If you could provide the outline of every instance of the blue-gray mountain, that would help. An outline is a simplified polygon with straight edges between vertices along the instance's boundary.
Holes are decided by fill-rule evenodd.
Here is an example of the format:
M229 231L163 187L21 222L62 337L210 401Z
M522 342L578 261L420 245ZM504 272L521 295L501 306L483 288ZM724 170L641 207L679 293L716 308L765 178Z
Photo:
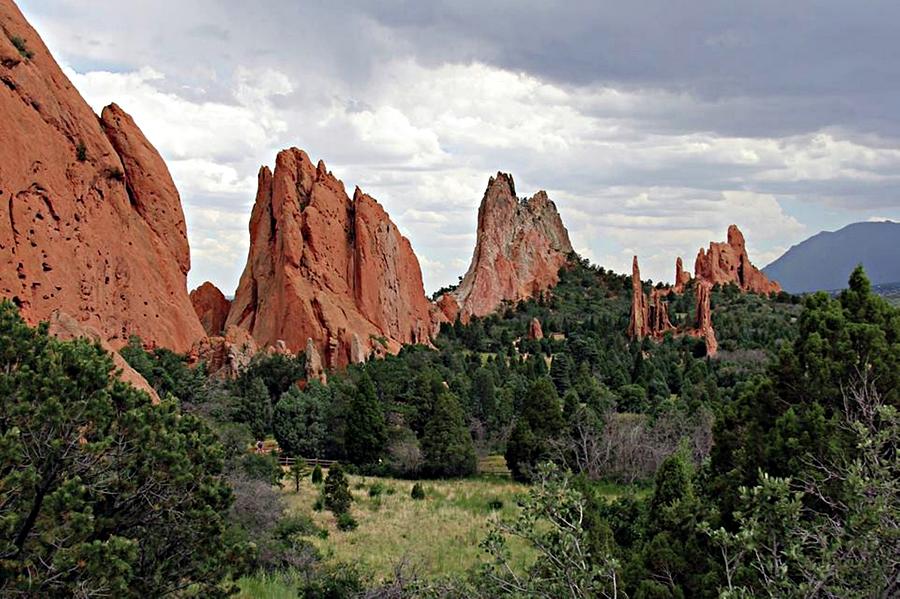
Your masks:
M857 264L862 264L874 285L900 281L900 223L885 221L853 223L835 232L823 231L792 247L779 258L764 268L763 272L770 278L778 281L786 291L796 293L845 288L849 275Z

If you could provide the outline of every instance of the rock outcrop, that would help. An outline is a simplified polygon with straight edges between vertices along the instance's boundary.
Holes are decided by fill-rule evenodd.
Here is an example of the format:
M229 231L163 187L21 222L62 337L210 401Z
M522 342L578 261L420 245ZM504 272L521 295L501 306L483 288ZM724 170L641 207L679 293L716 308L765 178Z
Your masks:
M48 322L48 333L64 341L69 341L79 338L84 338L99 345L111 355L115 369L118 373L120 379L145 392L149 395L153 404L158 404L160 399L156 391L141 374L134 370L120 354L110 346L98 331L76 320L62 311L56 310L51 313Z
M683 262L680 256L676 258L676 268L673 288L676 293L683 293L686 286L691 280L691 274L683 270Z
M470 267L457 288L439 298L437 304L447 320L453 321L458 317L465 323L472 317L482 317L492 313L506 302L517 302L541 293L557 284L559 269L566 264L573 250L566 230L554 204L543 190L528 199L517 199L512 175L498 173L496 177L491 178L479 209L476 246Z
M700 249L695 264L694 278L684 271L681 257L676 258L675 282L672 287L657 288L652 290L649 299L643 292L637 258L633 260L632 285L632 305L628 334L633 340L648 337L660 339L668 332L693 336L704 341L708 356L715 356L718 346L711 314L711 292L714 285L736 284L742 291L764 294L782 291L780 285L770 280L749 262L743 235L736 225L731 225L728 230L726 242L711 242L708 250ZM696 297L696 310L694 326L674 327L669 319L667 295L686 293L692 287Z
M249 256L225 325L246 328L261 347L269 346L282 339L292 352L304 351L310 338L329 367L339 367L378 353L399 351L402 344L428 343L436 330L436 311L425 296L420 267L410 244L376 201L357 189L352 199L346 194L343 184L327 170L323 161L314 166L305 152L294 148L278 153L274 172L264 166L259 173L257 198L251 215Z
M190 364L195 366L202 362L206 365L207 373L218 378L227 379L233 379L249 364L253 356L259 351L259 346L247 330L235 326L228 326L222 335L204 337L195 344L190 353Z
M781 292L781 287L777 282L771 281L758 269L750 261L746 250L744 236L735 224L728 227L727 242L711 242L708 250L700 249L695 262L695 278L702 281L707 281L713 285L735 283L742 291L765 294Z
M12 298L29 324L48 319L58 309L92 330L113 349L123 346L131 335L138 335L147 343L186 352L204 333L188 298L186 280L190 259L185 223L178 193L161 158L130 117L115 104L105 108L99 120L59 68L40 38L10 0L0 0L0 229L0 296ZM12 43L12 38L20 38L19 47Z
M667 297L673 291L669 288L652 288L649 297L644 293L637 256L634 256L632 270L632 306L628 334L631 338L640 339L646 337L661 338L666 332L676 330L669 318Z
M320 353L313 340L309 338L305 349L306 369L306 376L307 380L317 380L323 384L327 384L327 378Z
M667 297L671 294L672 290L668 288L655 288L651 290L649 301L647 307L648 309L647 320L648 333L653 336L659 337L670 331L674 330L675 328L670 321L669 317Z
M696 329L689 331L689 334L703 340L706 346L706 352L708 356L714 356L717 352L718 345L712 322L710 301L712 285L706 281L700 281L696 286Z
M712 324L710 305L710 293L712 286L708 281L697 281L694 286L697 296L696 326L679 329L670 322L668 307L668 296L677 293L674 287L660 287L651 289L649 296L644 293L640 273L637 256L633 257L631 313L628 334L630 338L638 340L648 337L659 341L668 333L679 335L688 335L705 340L708 356L714 356L717 350L717 344Z
M649 335L649 328L647 323L648 311L646 295L644 295L637 256L634 255L632 269L632 288L631 311L629 326L628 331L628 336L634 339L641 339Z
M223 334L231 303L215 285L207 281L202 284L197 288L190 292L190 300L204 330L208 336L219 336Z
M535 317L530 322L529 327L528 338L532 340L540 340L544 337L540 320Z

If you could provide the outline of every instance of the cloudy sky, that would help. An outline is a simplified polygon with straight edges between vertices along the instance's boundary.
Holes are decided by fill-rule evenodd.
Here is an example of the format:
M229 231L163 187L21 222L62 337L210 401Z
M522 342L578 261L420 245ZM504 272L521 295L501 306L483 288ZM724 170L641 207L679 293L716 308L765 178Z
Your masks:
M644 277L670 281L676 254L691 264L698 248L721 238L732 221L744 229L753 261L762 266L811 234L855 221L900 218L900 2L815 0L691 1L502 0L391 1L347 0L248 2L244 0L19 0L20 6L94 110L114 100L131 113L167 161L184 200L193 258L190 286L210 279L230 295L244 265L248 242L247 224L260 164L272 165L278 149L296 145L327 164L350 190L357 185L381 201L417 250L429 292L465 272L473 248L477 207L489 176L500 170L513 173L519 195L546 189L559 208L579 253L602 265L625 273L633 254L640 255Z

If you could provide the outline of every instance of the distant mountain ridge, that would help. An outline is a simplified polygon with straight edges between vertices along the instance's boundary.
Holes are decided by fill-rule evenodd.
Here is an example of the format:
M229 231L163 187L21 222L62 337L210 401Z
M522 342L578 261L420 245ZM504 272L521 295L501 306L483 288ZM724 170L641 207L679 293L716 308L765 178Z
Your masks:
M862 263L871 281L875 285L900 281L900 223L890 221L853 223L833 232L823 231L792 247L779 258L764 268L763 272L770 278L779 281L785 290L794 293L841 289L845 287L850 274L857 264Z

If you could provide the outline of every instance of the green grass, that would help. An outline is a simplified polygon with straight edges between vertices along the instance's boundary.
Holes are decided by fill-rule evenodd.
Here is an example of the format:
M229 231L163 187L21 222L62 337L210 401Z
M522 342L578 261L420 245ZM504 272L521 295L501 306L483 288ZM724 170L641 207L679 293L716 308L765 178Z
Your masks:
M355 500L350 512L359 523L358 529L351 532L339 532L333 515L329 512L313 513L315 524L329 531L328 539L312 539L314 543L327 559L341 562L352 561L373 574L376 580L388 576L399 561L406 557L418 566L421 572L435 576L463 573L477 563L483 551L477 546L488 531L492 517L513 517L516 513L516 496L526 492L526 487L508 480L474 479L443 481L421 481L427 497L418 502L409 496L414 482L400 479L350 476L350 487ZM289 509L309 513L320 490L307 483L298 495L290 491L285 494ZM379 497L369 497L368 490L375 482L380 482L385 489ZM504 504L496 513L489 507L490 501L498 499Z
M350 475L349 482L354 501L350 512L360 525L355 531L343 532L338 529L334 515L329 511L314 512L312 507L321 490L306 478L299 493L294 493L292 485L286 485L283 492L289 511L311 515L316 525L328 531L328 537L308 539L318 548L326 562L354 562L376 582L393 574L395 566L405 558L422 577L434 577L464 574L477 565L485 555L479 546L495 518L513 519L518 513L517 498L527 492L528 487L501 476L491 475L459 480L437 480L421 481L427 497L419 502L409 497L414 481L389 478ZM241 599L296 597L296 587L290 576L258 575L240 580ZM513 540L512 545L515 566L524 570L531 558L531 551ZM598 489L600 494L614 497L624 492L624 487L605 483ZM376 497L369 497L369 490L376 482L382 486L382 492Z
M289 574L284 575L260 573L252 577L246 577L239 580L238 584L240 591L237 597L241 599L296 599L298 595L297 589L299 585L295 583L293 577Z

